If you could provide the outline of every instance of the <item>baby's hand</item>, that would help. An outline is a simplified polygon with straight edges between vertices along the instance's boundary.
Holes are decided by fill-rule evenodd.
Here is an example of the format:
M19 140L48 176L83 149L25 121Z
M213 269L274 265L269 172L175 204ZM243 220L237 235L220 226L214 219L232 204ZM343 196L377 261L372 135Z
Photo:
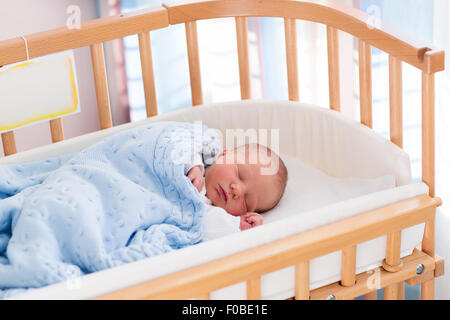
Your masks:
M260 214L253 212L249 212L246 214L241 216L240 227L241 231L246 230L263 224L263 218Z
M202 170L201 170L200 166L195 166L189 170L187 174L187 176L191 182L197 189L200 192L204 186L205 180L203 176Z

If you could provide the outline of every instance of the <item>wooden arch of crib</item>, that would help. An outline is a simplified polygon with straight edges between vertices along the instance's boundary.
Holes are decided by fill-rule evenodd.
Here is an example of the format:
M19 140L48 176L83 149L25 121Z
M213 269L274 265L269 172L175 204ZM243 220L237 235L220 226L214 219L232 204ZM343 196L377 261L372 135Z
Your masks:
M110 106L103 48L103 42L138 34L145 94L147 117L157 115L157 105L151 52L150 31L181 23L185 24L193 107L203 103L196 21L204 19L234 17L236 22L241 98L251 99L247 30L247 17L284 17L289 99L297 101L300 96L298 86L296 20L300 19L325 24L327 29L330 105L333 110L340 111L338 29L351 34L359 40L359 72L361 123L372 128L371 45L389 54L390 134L392 141L402 148L402 61L422 70L422 179L430 188L429 195L416 197L237 254L98 297L102 299L138 299L209 298L210 292L243 281L247 281L247 299L261 298L261 275L295 265L295 299L350 299L363 295L368 299L377 299L376 289L384 287L384 299L402 299L404 295L404 281L414 286L421 283L421 299L434 299L434 278L443 274L444 260L435 254L434 216L441 200L435 197L435 178L434 73L444 70L444 52L410 39L381 23L375 27L368 26L369 16L361 11L328 0L197 0L166 4L162 6L84 22L79 29L61 28L26 36L30 58L90 45L93 67L100 127L106 129L112 126ZM356 274L356 245L361 243L387 234L387 251L383 266L375 270L380 275L378 288L367 287L369 273ZM338 250L342 250L342 281L309 291L309 260ZM401 230L423 222L427 223L422 244L408 257L400 259ZM0 65L27 60L25 42L20 37L0 42ZM1 134L5 156L17 152L13 131ZM64 139L61 119L50 120L52 142L58 142ZM416 270L420 263L425 268L421 274Z

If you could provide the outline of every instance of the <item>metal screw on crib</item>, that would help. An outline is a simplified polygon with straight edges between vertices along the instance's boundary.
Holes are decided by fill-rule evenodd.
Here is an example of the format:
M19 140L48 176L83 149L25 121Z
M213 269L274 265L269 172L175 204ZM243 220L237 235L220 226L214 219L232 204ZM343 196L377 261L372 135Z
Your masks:
M336 298L333 294L329 294L331 295L328 295L326 300L336 300Z
M425 268L423 264L418 264L416 270L416 274L420 275L421 274L424 272Z

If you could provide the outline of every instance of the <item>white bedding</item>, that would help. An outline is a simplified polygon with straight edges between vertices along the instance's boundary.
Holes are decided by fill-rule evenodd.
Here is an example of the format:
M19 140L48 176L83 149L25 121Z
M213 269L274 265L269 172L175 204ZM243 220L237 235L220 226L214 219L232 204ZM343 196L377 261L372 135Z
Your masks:
M159 121L192 121L201 120L209 126L217 128L223 132L228 128L279 128L281 154L294 158L292 162L285 156L289 172L289 181L285 196L273 212L265 213L265 222L263 226L210 241L162 255L84 276L64 283L60 283L30 292L14 299L86 299L156 278L284 238L409 198L428 193L428 187L424 183L412 184L409 157L404 151L367 128L333 111L296 102L276 101L254 101L250 100L207 105L159 116L140 122L113 128L2 159L0 163L32 161L64 153L77 151L111 134L146 122ZM310 290L340 280L341 252L336 252L310 261ZM294 295L294 271L292 267L262 276L262 299L288 298ZM386 248L386 236L357 245L357 273L363 272L381 264ZM401 256L408 255L421 242L423 234L423 224L402 231ZM212 292L211 299L245 299L245 282ZM299 166L295 171L295 158L322 170L308 172ZM377 179L365 192L357 186L358 179ZM394 183L393 176L397 187L377 191ZM331 177L350 178L331 181ZM374 192L362 196L366 192Z
M267 223L321 207L338 202L383 190L396 187L395 177L391 175L386 175L373 179L366 179L351 177L341 178L337 178L330 176L319 170L306 164L298 159L288 156L281 156L288 170L288 182L283 197L275 208L264 214L264 222Z

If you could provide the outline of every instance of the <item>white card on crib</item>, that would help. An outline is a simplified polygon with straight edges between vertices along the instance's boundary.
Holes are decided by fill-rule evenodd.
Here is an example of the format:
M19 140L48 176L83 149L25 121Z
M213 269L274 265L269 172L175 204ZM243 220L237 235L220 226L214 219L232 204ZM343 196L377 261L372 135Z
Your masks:
M79 112L80 104L73 51L70 50L9 65L0 68L0 132L5 132L34 123L57 118Z

